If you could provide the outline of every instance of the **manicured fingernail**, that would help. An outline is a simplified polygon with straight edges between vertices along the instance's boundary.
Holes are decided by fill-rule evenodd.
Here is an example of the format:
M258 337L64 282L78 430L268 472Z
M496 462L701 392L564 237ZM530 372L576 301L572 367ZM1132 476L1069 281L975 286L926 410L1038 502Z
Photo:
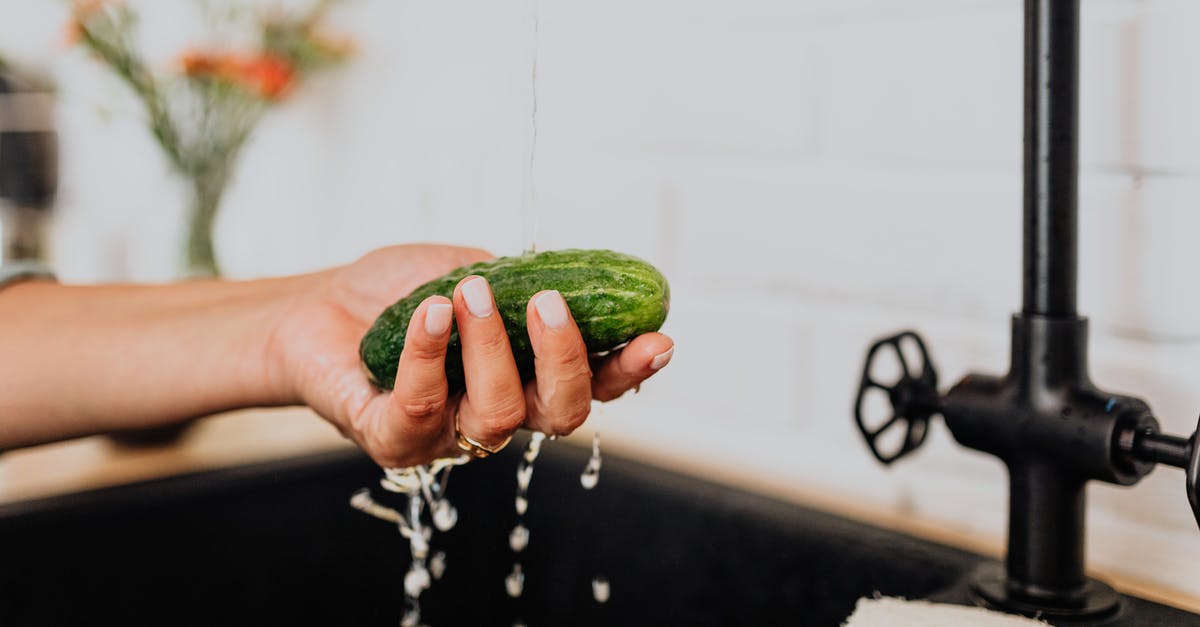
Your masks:
M536 298L534 303L540 317L548 327L556 329L564 327L568 320L568 312L564 299L558 291L551 290L540 293Z
M484 318L490 316L493 311L493 299L487 281L481 277L475 277L462 284L461 289L464 299L469 310L475 317Z
M451 322L453 308L451 304L443 303L435 303L429 305L426 310L425 317L425 329L428 334L432 336L439 336L445 333L449 329Z
M672 348L662 353L655 356L650 363L650 368L653 370L658 370L666 366L672 358L674 350L674 346Z

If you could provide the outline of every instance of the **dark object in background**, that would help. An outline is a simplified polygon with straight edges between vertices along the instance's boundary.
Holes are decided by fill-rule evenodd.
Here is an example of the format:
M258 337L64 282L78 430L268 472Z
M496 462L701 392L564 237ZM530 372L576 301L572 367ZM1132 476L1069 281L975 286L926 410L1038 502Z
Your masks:
M11 260L45 260L44 235L46 222L57 192L58 166L58 140L53 124L53 98L50 91L0 66L0 236L3 246L0 250L0 262Z

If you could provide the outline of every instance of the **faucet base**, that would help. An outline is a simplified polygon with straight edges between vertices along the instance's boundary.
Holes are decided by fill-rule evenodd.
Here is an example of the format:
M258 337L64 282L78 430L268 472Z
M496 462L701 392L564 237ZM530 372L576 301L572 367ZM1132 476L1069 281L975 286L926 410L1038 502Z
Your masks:
M1116 614L1120 608L1120 595L1112 588L1099 580L1089 579L1079 588L1066 593L1049 590L1021 590L1019 585L1009 580L1003 566L997 563L987 563L978 568L971 578L970 591L972 601L979 605L993 609L1034 617L1069 622L1102 619Z

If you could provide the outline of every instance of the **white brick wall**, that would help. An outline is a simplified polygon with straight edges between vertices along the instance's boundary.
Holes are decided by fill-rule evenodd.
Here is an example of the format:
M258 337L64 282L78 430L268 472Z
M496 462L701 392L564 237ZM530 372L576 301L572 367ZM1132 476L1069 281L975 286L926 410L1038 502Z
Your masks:
M673 366L638 396L609 405L592 423L617 439L667 443L698 461L741 467L763 482L792 482L896 511L915 512L958 531L1002 538L1007 488L998 462L955 445L941 424L915 457L885 471L869 456L852 425L849 410L863 352L872 337L911 325L925 333L947 385L969 370L1000 373L1007 366L1008 316L1020 302L1021 17L1019 0L596 1L563 0L539 3L538 246L612 247L648 257L671 276L675 300L667 329L680 343ZM221 258L236 277L291 272L345 261L386 242L448 240L511 254L523 245L522 175L526 166L533 0L515 5L472 0L427 3L355 0L339 11L338 22L358 38L362 53L348 69L322 79L268 119L248 149L219 226ZM1200 291L1197 286L1200 187L1200 39L1200 5L1189 0L1085 0L1082 48L1081 307L1093 320L1093 372L1098 384L1147 397L1168 431L1191 432L1200 407ZM135 107L88 59L59 49L61 5L0 0L0 52L51 67L64 89L60 114L65 153L56 259L65 277L77 280L168 278L175 260L182 195L134 117ZM1162 468L1135 489L1091 488L1089 555L1094 565L1199 595L1200 538L1184 501L1181 473ZM147 45L165 59L187 28L147 34ZM159 6L147 21L179 11Z

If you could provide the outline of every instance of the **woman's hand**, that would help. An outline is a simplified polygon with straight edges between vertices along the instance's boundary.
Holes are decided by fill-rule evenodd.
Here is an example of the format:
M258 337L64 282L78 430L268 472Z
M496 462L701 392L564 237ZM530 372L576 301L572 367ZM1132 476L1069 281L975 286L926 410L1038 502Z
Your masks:
M272 378L283 396L302 401L330 421L384 467L409 466L463 453L456 443L455 424L462 435L488 448L503 443L521 426L554 435L566 435L584 423L593 399L609 401L634 388L668 362L673 352L673 341L659 333L646 333L604 359L591 363L582 339L561 295L553 291L538 292L528 305L528 328L535 357L535 380L522 382L487 280L469 276L456 287L452 299L436 296L426 299L413 314L400 360L394 391L384 393L369 383L358 354L359 341L381 311L422 284L460 266L492 257L478 249L428 245L404 245L377 250L351 265L313 275L314 286L286 311L270 340L269 352L273 357ZM467 389L461 395L449 396L443 365L453 320L457 320L462 346Z

